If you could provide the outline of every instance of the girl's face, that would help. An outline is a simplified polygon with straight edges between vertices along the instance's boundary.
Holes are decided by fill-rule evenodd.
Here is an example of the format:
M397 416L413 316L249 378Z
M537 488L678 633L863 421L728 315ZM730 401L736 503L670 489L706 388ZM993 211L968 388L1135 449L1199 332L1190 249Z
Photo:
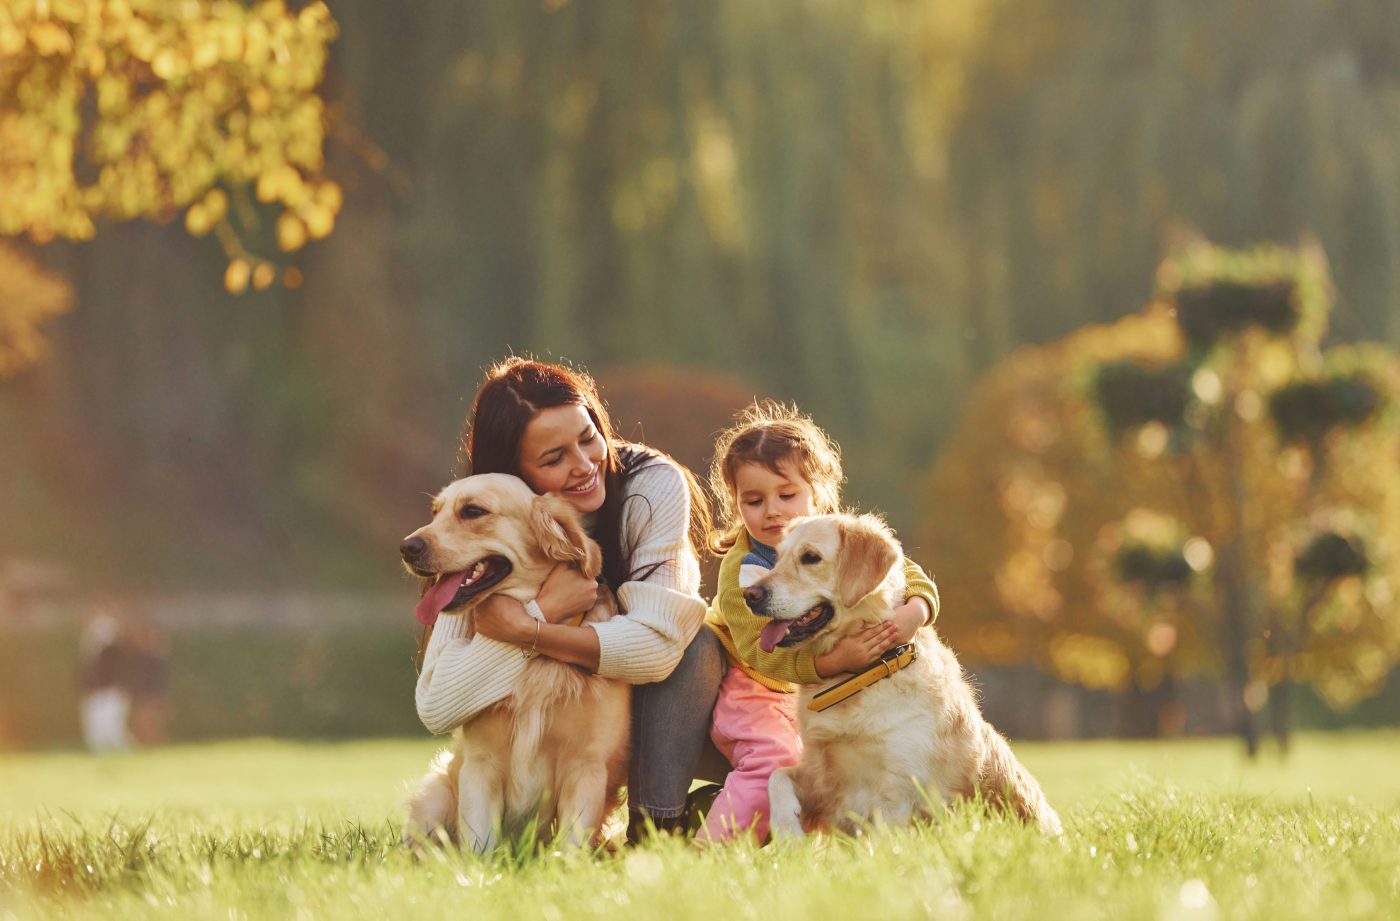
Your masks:
M780 542L792 520L813 513L813 496L811 486L790 463L783 462L778 465L780 473L776 473L762 464L750 461L735 469L734 480L736 499L745 527L752 539L772 547Z
M599 509L605 500L604 465L609 450L604 437L598 430L584 406L574 404L541 409L527 425L521 440L519 463L522 478L537 494L553 493L571 502L580 512L589 513Z

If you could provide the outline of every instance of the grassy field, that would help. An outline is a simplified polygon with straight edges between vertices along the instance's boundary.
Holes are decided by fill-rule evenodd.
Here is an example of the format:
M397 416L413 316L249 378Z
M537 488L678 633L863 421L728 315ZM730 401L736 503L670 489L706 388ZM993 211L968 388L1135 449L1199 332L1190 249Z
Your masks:
M1303 736L1286 764L1270 756L1250 766L1232 740L1016 746L1067 823L1064 841L1046 841L1016 825L963 808L933 826L883 831L869 836L699 851L670 840L608 856L503 851L482 859L446 852L417 863L397 846L401 797L436 747L429 741L298 744L257 741L178 747L99 759L71 752L0 756L0 918L386 918L451 916L465 918L636 918L773 919L830 917L1258 919L1400 918L1400 731Z

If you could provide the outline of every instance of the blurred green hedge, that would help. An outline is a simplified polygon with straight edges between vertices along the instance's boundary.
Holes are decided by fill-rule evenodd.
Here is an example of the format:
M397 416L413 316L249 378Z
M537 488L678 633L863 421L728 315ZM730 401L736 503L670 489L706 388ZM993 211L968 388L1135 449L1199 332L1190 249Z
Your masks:
M400 623L340 621L327 626L188 625L167 631L170 645L170 740L175 742L247 736L322 738L425 735L413 708L417 627ZM79 747L77 671L78 627L70 622L50 625L0 626L0 750ZM1342 714L1328 709L1308 688L1300 691L1298 719L1301 728L1327 729L1394 724L1400 709L1400 673L1396 673L1381 694ZM1109 730L1106 725L1090 731L1092 736Z
M188 625L169 630L169 732L172 742L247 735L322 738L424 734L413 705L417 632L414 624L341 622L321 627L294 627L259 624ZM74 623L48 625L0 626L0 750L79 746L78 627Z

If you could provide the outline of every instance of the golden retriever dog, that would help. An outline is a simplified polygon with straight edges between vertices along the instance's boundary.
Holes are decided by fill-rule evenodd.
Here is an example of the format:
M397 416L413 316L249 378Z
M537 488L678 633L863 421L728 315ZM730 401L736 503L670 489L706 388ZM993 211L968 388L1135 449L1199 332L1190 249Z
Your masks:
M837 829L852 833L873 821L904 823L917 813L927 813L929 802L977 795L1056 836L1062 824L1034 778L1017 761L1004 738L985 721L956 658L928 627L915 636L912 662L897 671L880 668L885 677L819 712L808 707L814 697L840 683L839 678L800 691L800 732L804 747L800 763L773 773L769 786L772 829L777 834L802 834L804 830ZM815 516L796 521L778 548L777 565L744 592L753 612L773 619L762 630L760 644L766 648L812 643L818 654L829 651L839 639L891 618L893 608L905 600L901 549L887 526L878 517L843 515Z
M591 843L616 805L626 779L630 720L630 688L625 682L604 679L543 655L531 659L509 695L455 731L453 747L439 755L411 798L404 842L415 847L428 840L459 840L481 853L494 847L503 835L517 834L533 820L544 841L555 831L576 844ZM596 578L601 570L601 549L582 529L575 507L562 498L536 495L521 479L503 474L483 474L454 481L432 501L432 521L405 538L400 547L405 566L416 575L436 580L419 603L419 619L429 622L440 610L470 619L474 606L495 593L525 602L535 598L548 573L558 562L576 564L586 576ZM583 621L604 621L616 613L611 593L601 589L599 603Z

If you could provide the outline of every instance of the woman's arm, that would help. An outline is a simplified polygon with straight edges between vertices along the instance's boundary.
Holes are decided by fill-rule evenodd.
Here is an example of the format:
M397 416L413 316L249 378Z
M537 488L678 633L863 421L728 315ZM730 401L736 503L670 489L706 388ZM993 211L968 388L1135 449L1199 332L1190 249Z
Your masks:
M506 696L523 670L527 660L519 647L484 636L466 637L466 619L460 615L444 614L438 617L424 657L416 688L415 699L418 714L425 727L435 733L445 733L470 720L482 711Z
M671 672L702 625L706 605L698 595L700 578L698 561L688 539L690 520L690 495L682 473L670 462L659 460L633 474L627 483L622 519L622 531L630 551L629 566L645 575L654 565L656 569L643 580L624 583L618 590L618 603L626 615L582 628L594 630L598 641L597 674L638 684L664 680Z
M573 566L560 564L548 575L535 600L545 620L536 620L518 600L497 594L483 601L475 610L475 627L479 634L520 647L527 657L540 654L596 672L599 659L599 646L596 633L592 629L564 622L586 613L597 604L598 582L584 576Z
M433 732L446 732L467 721L508 694L530 656L537 653L596 671L599 659L597 634L591 629L552 622L572 617L596 603L597 583L568 567L559 567L547 578L537 601L547 622L536 621L517 600L499 595L487 599L473 613L476 638L467 638L465 616L440 614L425 654L416 692L416 704L421 721Z

